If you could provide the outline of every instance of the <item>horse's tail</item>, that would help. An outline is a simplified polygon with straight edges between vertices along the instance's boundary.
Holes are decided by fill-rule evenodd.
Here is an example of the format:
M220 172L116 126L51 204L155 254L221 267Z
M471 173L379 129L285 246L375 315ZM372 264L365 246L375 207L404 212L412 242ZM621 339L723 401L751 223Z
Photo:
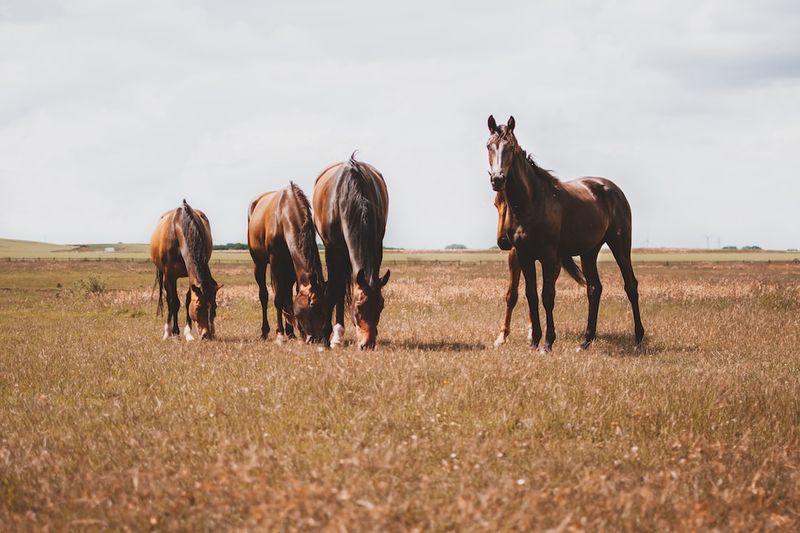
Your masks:
M581 268L577 265L572 257L567 255L561 258L561 264L564 269L577 283L581 285L585 285L585 280Z
M157 269L156 276L154 283L154 290L157 283L159 292L159 297L156 316L160 316L163 315L163 272L159 269Z

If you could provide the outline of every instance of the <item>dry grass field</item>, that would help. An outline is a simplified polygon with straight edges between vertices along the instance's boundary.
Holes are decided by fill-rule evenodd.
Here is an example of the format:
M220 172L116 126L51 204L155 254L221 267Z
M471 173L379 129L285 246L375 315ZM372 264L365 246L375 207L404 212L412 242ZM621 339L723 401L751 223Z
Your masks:
M633 352L631 320L618 272L612 264L602 263L603 294L597 343L587 353L574 353L586 317L584 291L564 276L558 284L556 318L559 336L553 354L542 356L526 348L524 298L518 306L509 345L491 348L501 317L506 276L503 263L394 265L376 352L359 354L352 346L323 353L294 342L282 346L260 341L257 292L246 263L213 265L215 278L223 284L215 342L161 341L162 325L151 296L153 269L144 262L0 262L0 530L51 529L213 530L233 528L364 530L534 529L573 530L798 530L800 520L800 264L638 264L642 309L648 340L645 350Z

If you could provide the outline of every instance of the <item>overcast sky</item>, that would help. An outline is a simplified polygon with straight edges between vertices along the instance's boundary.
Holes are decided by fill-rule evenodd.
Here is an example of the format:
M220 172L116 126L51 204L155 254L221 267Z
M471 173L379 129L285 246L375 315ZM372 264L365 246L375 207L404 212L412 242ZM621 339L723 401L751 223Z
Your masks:
M391 199L386 245L410 248L438 248L452 242L485 248L495 243L496 214L487 173L486 120L490 112L502 123L513 113L520 144L563 180L589 174L609 177L623 188L633 208L635 245L705 247L707 235L712 246L757 244L771 248L800 247L800 3L795 1L437 2L259 2L84 1L0 0L0 237L59 242L147 242L160 214L185 198L210 216L215 242L245 241L247 203L260 193L296 181L311 195L314 177L330 163L346 159L353 150L384 173Z

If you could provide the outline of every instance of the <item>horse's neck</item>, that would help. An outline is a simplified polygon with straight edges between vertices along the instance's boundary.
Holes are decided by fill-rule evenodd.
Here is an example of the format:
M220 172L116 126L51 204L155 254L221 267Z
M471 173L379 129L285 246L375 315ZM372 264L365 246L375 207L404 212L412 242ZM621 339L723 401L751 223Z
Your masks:
M312 243L304 243L308 236L304 235L302 229L285 236L295 271L296 278L301 285L310 284L312 275L316 277L317 281L323 281L321 265L317 255L316 261L312 255L316 250L316 241L314 238Z
M550 195L548 195L550 185L546 181L544 176L539 175L539 171L529 164L524 153L520 151L514 158L513 169L514 176L508 181L506 186L508 190L507 197L514 210L524 212L541 205Z
M355 278L359 270L363 269L367 280L377 277L380 266L382 250L380 243L376 242L369 242L369 239L360 238L353 233L352 228L348 228L348 234L344 237L347 243L352 269L352 274Z

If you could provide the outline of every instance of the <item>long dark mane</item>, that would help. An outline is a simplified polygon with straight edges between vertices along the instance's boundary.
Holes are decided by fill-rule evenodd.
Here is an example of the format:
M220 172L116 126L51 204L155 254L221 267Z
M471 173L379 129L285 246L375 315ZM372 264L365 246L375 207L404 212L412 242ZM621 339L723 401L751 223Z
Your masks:
M523 156L528 165L532 171L549 185L558 190L561 190L561 181L549 171L541 167L536 163L531 154L529 154L524 150L520 148Z
M322 271L321 263L316 241L316 231L313 220L310 203L307 197L300 187L290 180L290 188L297 202L302 219L301 227L300 250L302 255L308 263L310 270L309 274L313 275L318 283L322 281L321 275Z
M185 237L189 255L189 259L194 265L187 265L187 269L193 269L202 290L205 292L216 287L216 283L211 275L208 265L209 258L206 252L207 246L204 229L198 215L184 199L182 208L186 216L181 217L181 228Z
M356 160L354 151L344 165L338 185L338 196L343 207L343 215L356 246L363 254L366 279L371 281L376 276L378 267L374 252L378 234L376 206L369 199L367 189L372 186L361 163ZM349 304L352 298L351 287L348 282L346 295ZM352 266L348 260L345 266L348 276L352 276Z

